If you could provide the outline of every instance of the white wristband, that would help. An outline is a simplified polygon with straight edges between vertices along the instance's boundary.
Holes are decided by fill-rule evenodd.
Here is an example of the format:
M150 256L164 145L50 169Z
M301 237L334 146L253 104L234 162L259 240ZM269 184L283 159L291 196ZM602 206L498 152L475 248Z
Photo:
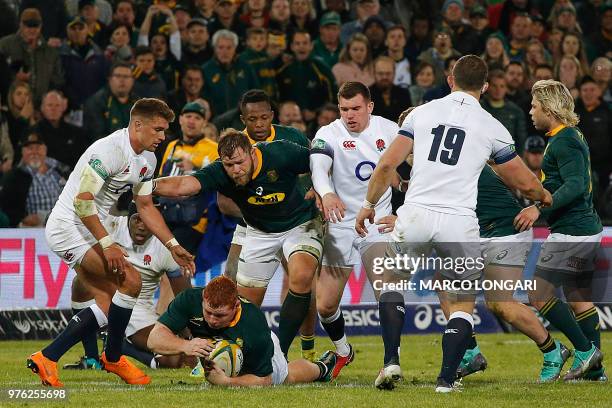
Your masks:
M372 203L365 199L363 204L362 207L366 209L374 209L376 205L375 203Z
M171 247L179 246L179 244L177 240L173 236L173 238L169 240L165 243L165 247L169 249L173 248Z
M102 248L104 250L108 248L115 243L114 242L108 235L106 236L105 236L98 241Z

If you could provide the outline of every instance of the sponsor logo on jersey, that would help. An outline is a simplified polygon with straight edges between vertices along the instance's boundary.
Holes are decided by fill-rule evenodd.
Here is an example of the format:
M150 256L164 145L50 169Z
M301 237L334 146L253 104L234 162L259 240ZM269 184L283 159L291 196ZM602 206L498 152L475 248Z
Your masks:
M142 167L139 174L139 178L143 178L145 176L148 169L145 165L143 168Z
M274 193L268 194L264 196L252 196L248 198L247 203L254 205L267 205L276 204L284 201L285 197L285 193L280 192L278 193Z
M101 177L104 179L108 178L108 173L106 169L104 167L100 159L91 159L88 163L91 168Z
M146 254L147 255L144 255L143 261L144 265L148 266L149 264L150 266L151 262L152 259L150 255Z
M376 147L379 152L381 152L386 149L386 145L383 139L377 139L376 142Z
M279 177L277 172L275 170L271 170L267 172L267 176L269 181L271 182L275 182L277 181Z
M342 142L342 146L344 150L356 150L356 145L355 141L350 140L346 140Z

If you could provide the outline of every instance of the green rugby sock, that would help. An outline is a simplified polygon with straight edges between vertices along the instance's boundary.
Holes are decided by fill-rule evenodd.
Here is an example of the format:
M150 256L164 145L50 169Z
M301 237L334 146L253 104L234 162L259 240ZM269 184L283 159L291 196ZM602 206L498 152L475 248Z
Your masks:
M587 351L591 349L591 344L576 321L572 312L568 305L556 297L552 297L540 310L540 314L567 337L578 351Z
M308 312L310 306L311 292L303 293L304 294L295 293L289 290L281 308L279 322L279 341L282 352L287 355L289 348Z
M599 349L601 345L600 335L600 331L599 316L597 311L595 307L593 307L588 310L576 315L576 319L582 331L589 341L593 343Z

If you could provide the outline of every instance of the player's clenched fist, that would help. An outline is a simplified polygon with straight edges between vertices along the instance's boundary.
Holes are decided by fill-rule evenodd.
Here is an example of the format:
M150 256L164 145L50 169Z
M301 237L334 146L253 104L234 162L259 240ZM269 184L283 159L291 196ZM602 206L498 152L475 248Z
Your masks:
M183 346L182 352L189 356L194 356L207 358L213 349L213 345L209 340L200 338L194 338L190 340L185 342Z

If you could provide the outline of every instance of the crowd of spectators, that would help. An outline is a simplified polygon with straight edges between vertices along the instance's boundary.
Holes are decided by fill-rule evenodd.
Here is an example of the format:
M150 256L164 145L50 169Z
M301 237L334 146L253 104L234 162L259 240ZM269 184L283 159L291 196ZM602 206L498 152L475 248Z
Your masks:
M216 141L221 130L227 127L243 128L237 103L244 92L256 88L264 89L276 102L276 123L296 127L311 139L319 128L338 118L336 91L343 82L356 79L371 87L376 114L395 121L402 110L449 94L446 78L457 59L466 54L481 55L490 67L489 86L481 105L508 129L529 166L536 172L547 140L533 128L530 118L530 86L537 80L554 78L564 83L574 95L581 128L590 147L594 192L602 217L612 218L610 175L612 171L612 136L610 129L612 50L612 0L413 0L0 0L0 176L0 226L18 227L40 226L55 202L69 172L85 149L94 141L128 125L130 106L140 97L164 98L178 118L168 131L167 143L158 149L159 175L180 174L196 170L216 158ZM192 249L206 229L205 209L198 209L184 234Z

